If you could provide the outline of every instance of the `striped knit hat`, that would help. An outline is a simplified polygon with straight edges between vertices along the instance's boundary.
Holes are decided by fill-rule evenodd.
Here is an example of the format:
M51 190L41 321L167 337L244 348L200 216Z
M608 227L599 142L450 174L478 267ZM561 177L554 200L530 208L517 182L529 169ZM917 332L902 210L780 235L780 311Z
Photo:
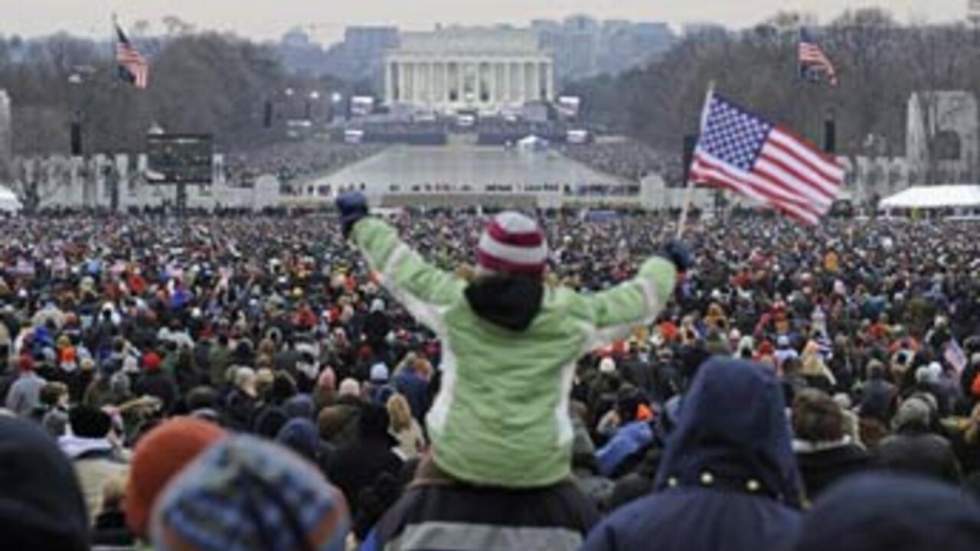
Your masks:
M548 255L548 248L543 231L534 220L520 213L508 211L496 215L486 226L481 236L477 250L477 260L479 267L494 272L541 275L545 268Z

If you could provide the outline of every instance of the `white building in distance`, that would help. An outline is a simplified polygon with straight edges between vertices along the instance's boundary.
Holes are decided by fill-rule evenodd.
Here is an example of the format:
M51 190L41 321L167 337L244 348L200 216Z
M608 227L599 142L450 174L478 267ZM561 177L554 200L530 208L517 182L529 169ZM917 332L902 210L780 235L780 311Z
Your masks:
M407 32L402 34L400 46L388 52L385 59L385 101L389 106L406 105L414 109L448 113L469 109L485 112L499 112L522 106L528 102L553 100L555 93L553 56L540 48L537 36L531 30L450 27L429 32Z

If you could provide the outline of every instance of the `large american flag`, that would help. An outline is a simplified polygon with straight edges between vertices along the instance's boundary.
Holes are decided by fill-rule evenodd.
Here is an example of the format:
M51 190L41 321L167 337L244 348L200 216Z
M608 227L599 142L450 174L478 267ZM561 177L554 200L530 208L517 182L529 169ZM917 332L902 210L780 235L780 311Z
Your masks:
M838 86L838 79L836 73L836 69L822 48L812 37L807 29L802 28L800 32L800 40L798 50L798 59L800 70L800 74L805 78L815 78L820 73L825 73L831 86Z
M772 207L799 221L809 224L816 224L821 216L828 211L841 190L845 172L834 159L819 151L816 147L774 124L743 109L712 92L708 98L703 117L701 134L693 158L690 174L693 182L717 186L735 191L755 201Z
M116 24L117 37L116 50L116 59L118 66L118 73L120 78L140 89L144 89L148 86L149 67L148 62L132 44L129 39L120 26Z

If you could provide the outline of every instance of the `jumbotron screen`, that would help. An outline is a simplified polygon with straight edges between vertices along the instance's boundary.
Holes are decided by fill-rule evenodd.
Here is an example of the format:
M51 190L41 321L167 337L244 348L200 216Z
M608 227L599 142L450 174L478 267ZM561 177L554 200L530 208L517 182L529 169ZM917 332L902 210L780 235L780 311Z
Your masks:
M213 152L212 136L205 134L158 134L147 136L148 174L152 175L150 182L164 184L184 183L193 184L212 184L213 172L212 162Z

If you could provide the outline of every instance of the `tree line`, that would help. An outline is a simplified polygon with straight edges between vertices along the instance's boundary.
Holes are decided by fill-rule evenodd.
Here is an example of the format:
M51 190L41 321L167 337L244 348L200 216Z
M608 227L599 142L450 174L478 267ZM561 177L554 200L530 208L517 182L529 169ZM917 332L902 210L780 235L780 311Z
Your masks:
M708 83L714 80L719 92L821 143L825 121L830 115L836 120L838 152L851 155L882 155L901 156L905 154L908 106L911 93L929 90L964 90L980 95L980 30L966 24L936 25L899 25L889 13L875 8L848 12L815 31L819 41L834 63L841 81L837 88L801 80L797 65L798 31L808 18L796 13L781 13L753 28L737 32L711 27L685 36L673 49L647 65L615 77L604 76L570 85L566 92L582 96L585 116L661 149L680 150L682 135L696 133ZM936 146L928 139L930 152Z
M282 138L283 118L327 117L331 92L344 89L342 81L328 75L292 74L286 70L276 48L225 33L199 32L175 18L164 18L165 33L154 36L139 36L138 30L149 26L145 23L138 24L134 44L150 61L150 86L140 91L116 78L113 43L107 39L101 42L62 33L41 39L26 40L16 37L0 37L0 85L11 97L13 149L16 154L69 153L72 122L80 122L84 154L112 152L138 153L144 149L146 132L156 125L169 132L214 134L217 147L227 149L249 148ZM267 114L267 102L274 112Z

